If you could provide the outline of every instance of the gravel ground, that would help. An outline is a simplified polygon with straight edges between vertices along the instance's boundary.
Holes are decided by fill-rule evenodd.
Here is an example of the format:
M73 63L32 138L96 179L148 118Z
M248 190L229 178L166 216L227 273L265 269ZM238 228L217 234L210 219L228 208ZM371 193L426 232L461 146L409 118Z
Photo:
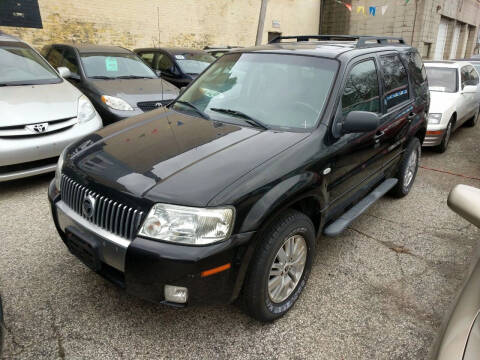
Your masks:
M479 231L448 209L446 202L448 191L459 182L480 187L480 181L421 168L411 194L402 200L383 198L338 238L321 240L312 273L306 289L293 309L283 318L272 324L260 324L246 316L237 305L209 306L176 309L148 303L130 296L90 271L68 252L56 232L50 216L46 193L51 175L18 181L0 185L0 289L3 295L7 330L3 359L151 359L155 358L252 359L421 359L425 358L452 301L459 290L479 250ZM421 166L480 178L480 126L474 129L462 128L454 135L448 153L440 154L424 150Z

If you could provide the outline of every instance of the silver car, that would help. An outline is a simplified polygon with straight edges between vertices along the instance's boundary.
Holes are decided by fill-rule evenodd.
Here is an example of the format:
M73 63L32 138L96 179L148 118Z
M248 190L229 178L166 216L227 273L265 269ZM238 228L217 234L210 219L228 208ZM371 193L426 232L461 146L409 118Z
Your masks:
M42 56L27 44L19 39L0 32L0 182L54 171L58 156L67 145L101 128L102 120L87 97L58 74L69 74L67 68L59 68L58 72L46 62Z

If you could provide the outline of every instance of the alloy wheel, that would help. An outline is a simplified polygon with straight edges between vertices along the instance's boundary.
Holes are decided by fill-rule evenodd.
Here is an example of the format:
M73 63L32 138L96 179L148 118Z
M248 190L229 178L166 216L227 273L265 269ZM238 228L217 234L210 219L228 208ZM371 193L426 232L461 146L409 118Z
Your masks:
M418 151L415 149L410 155L408 162L407 168L405 174L404 183L405 187L408 187L412 181L414 177L417 167L418 155Z
M307 257L307 245L303 236L297 234L287 238L278 251L271 266L268 282L268 293L272 302L276 303L280 303L284 301L290 296L297 286L301 278L304 271Z

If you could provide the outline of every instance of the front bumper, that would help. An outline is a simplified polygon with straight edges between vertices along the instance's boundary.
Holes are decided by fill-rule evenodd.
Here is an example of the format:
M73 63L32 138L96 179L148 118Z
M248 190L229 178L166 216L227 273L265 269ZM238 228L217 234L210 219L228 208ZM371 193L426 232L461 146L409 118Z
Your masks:
M0 182L41 174L54 171L56 167L56 160L65 147L79 139L101 128L103 122L98 114L94 118L85 123L75 125L69 129L48 135L36 136L25 138L4 138L0 139Z
M440 145L443 139L445 130L446 130L446 126L441 124L435 125L431 125L430 123L427 127L427 130L425 138L423 142L422 146L427 147L431 147Z
M243 276L239 276L241 267L247 247L252 237L253 233L238 234L221 243L199 247L179 245L137 237L131 241L114 235L96 226L72 210L63 202L52 181L49 188L49 197L53 218L57 229L61 237L71 252L82 260L71 248L69 239L72 235L96 246L100 267L93 269L109 280L126 289L129 294L155 302L171 304L165 301L164 294L164 285L180 286L188 288L188 304L199 303L227 303L233 300L236 292ZM203 278L201 272L226 264L232 265L229 269Z

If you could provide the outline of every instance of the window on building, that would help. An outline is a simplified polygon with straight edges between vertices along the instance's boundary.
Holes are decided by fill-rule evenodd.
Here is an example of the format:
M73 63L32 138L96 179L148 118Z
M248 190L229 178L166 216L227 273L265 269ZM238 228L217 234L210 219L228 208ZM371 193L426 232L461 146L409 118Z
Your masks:
M409 99L409 91L408 76L405 68L398 55L396 53L391 55L385 55L380 57L384 79L385 93L384 102L387 108L387 110Z
M268 32L268 42L269 42L276 38L277 37L282 35L282 33L280 32Z
M367 60L354 66L348 76L342 96L342 112L345 117L351 111L360 111L380 112L379 84L377 72L374 60Z
M426 59L430 59L432 54L431 55L431 51L432 43L429 43L425 42L423 48L422 56Z

